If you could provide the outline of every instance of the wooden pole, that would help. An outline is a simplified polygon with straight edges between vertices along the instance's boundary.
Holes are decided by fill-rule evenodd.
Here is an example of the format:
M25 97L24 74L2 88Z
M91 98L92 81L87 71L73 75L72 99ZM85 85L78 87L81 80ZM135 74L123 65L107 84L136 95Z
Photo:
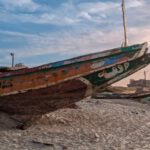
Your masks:
M126 1L122 0L122 11L123 19L124 33L124 46L125 48L128 44L127 39L127 33L126 20L125 6L125 2Z

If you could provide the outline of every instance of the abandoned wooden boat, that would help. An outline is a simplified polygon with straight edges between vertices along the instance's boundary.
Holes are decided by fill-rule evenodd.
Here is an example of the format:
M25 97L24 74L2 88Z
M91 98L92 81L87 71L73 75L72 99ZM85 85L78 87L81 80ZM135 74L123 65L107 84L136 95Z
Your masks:
M22 120L26 121L30 119L35 116L40 116L47 113L54 111L58 109L67 107L84 98L92 95L93 92L98 88L102 89L115 82L124 78L138 70L146 66L149 62L149 58L147 55L147 42L142 44L134 45L129 47L117 48L114 49L96 53L78 57L75 58L48 64L33 68L28 68L21 70L16 70L9 72L5 72L0 74L0 111L4 111L11 115L19 116Z

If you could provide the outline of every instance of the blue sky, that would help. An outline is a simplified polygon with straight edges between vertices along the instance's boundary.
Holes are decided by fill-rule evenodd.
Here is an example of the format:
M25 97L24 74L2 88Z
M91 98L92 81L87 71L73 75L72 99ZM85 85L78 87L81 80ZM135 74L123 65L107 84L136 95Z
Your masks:
M103 50L120 46L123 41L123 35L121 7L121 0L0 0L0 65L10 65L11 61L10 52L15 52L16 63L22 62L26 65L33 66L64 59L84 54ZM145 41L150 42L150 11L149 13L150 0L126 0L129 43L131 44L145 42Z

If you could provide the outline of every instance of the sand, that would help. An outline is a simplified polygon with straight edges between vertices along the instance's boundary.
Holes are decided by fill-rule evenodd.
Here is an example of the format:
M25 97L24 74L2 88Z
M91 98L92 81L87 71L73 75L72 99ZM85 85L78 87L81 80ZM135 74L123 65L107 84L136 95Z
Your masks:
M0 150L65 150L150 150L150 104L144 104L130 100L113 100L91 99L86 99L76 104L79 107L76 109L70 109L70 108L59 110L55 112L45 115L31 127L26 130L19 130L15 128L15 121L13 120L7 115L3 113L0 113Z

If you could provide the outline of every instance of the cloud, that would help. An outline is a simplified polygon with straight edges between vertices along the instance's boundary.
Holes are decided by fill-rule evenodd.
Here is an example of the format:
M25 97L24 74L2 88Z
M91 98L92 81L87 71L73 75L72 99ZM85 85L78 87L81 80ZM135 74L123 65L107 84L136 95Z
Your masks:
M20 22L25 23L46 24L51 24L63 26L66 25L75 25L91 23L96 23L107 24L114 23L115 18L116 19L120 20L121 14L121 2L112 1L102 2L91 2L73 3L73 1L66 1L60 5L58 7L54 8L51 6L47 5L43 5L40 3L36 3L32 0L0 0L0 4L1 2L3 4L5 9L0 10L0 20L4 22L10 22L15 23ZM127 1L127 9L129 9L134 12L132 8L136 9L139 12L142 8L146 7L145 1L135 0L132 1ZM18 9L22 11L22 13L15 13ZM14 14L12 11L7 11L10 10L14 10ZM28 13L30 12L37 12L35 13Z
M82 10L87 12L93 14L101 12L105 12L106 14L106 12L112 10L110 9L118 8L119 4L120 3L112 2L96 2L94 3L90 2L88 3L83 3L79 4L79 8Z
M92 17L91 16L88 12L82 12L79 14L79 18L88 19L86 20L91 20Z
M22 10L23 11L24 10L33 12L34 11L38 9L39 7L40 6L36 3L35 3L31 0L0 0L0 2L4 7L6 10L14 11L16 9Z
M143 6L145 2L146 1L139 0L136 0L132 1L128 1L127 6L127 8L134 8L137 7L135 8Z
M46 24L65 25L69 25L78 24L82 23L86 21L95 22L102 22L104 18L106 18L109 13L114 11L114 10L119 8L119 4L114 2L110 2L104 3L106 2L84 3L79 3L75 4L70 1L69 2L67 1L63 3L63 4L56 8L53 8L45 5L41 5L36 3L31 0L22 0L16 1L18 0L13 1L9 0L1 0L6 9L2 10L1 9L0 16L1 21L6 22L17 22L29 22L39 24ZM20 8L20 10L25 10L24 13L17 14L16 12L12 14L12 11L7 11L10 10L17 10L17 8ZM28 13L28 11L34 12L35 11L39 13Z
M0 33L6 34L9 36L17 37L18 39L20 38L26 41L27 41L27 45L22 46L22 48L16 48L14 52L17 53L18 57L22 57L22 58L35 56L40 55L48 54L59 53L65 54L70 53L71 56L75 55L75 56L87 53L90 53L121 46L123 42L123 31L121 27L120 27L110 31L101 31L96 29L92 29L89 31L85 29L81 30L72 31L64 32L58 33L60 32L54 33L44 33L39 35L27 34L20 33L18 32L0 31ZM135 27L136 28L130 28L128 31L129 38L129 42L130 44L137 43L142 43L148 41L149 43L150 35L150 30L146 27L141 27L140 29ZM141 30L141 32L138 31Z
M11 36L20 37L30 38L31 37L36 37L32 34L28 34L20 32L6 31L0 30L0 34L3 34Z
M15 50L19 57L26 57L51 53L58 53L56 52L63 53L71 53L77 55L96 51L104 49L112 46L114 41L117 42L118 38L116 33L115 39L113 35L114 33L115 32L111 33L110 31L109 35L110 39L109 39L105 36L105 32L98 31L94 29L89 32L89 31L84 29L82 32L82 30L72 31L57 33L47 33L38 35L26 34L21 33L17 32L4 31L0 31L0 34L5 34L8 36L13 36L13 38L17 37L27 41L28 45L26 45L20 49L20 48ZM112 39L112 35L113 36L114 40L110 41ZM120 36L119 33L118 36ZM109 41L109 45L108 44Z

